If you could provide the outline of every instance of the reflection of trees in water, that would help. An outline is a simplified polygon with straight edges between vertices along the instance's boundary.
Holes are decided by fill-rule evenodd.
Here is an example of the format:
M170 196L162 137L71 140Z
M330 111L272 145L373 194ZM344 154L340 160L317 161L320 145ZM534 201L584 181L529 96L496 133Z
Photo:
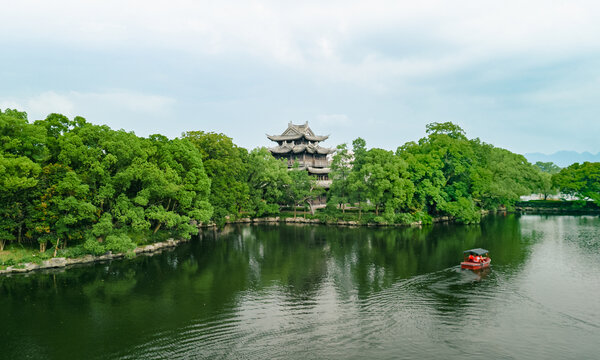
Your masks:
M453 270L462 258L462 250L473 247L484 247L490 250L494 265L517 265L525 261L529 240L523 241L518 217L510 215L504 218L494 216L486 217L481 225L469 226L445 224L420 228L353 228L318 226L233 226L220 233L209 231L203 232L201 239L159 255L69 269L55 274L33 273L28 276L0 277L0 321L3 325L0 336L17 348L27 347L16 334L28 333L33 323L37 335L27 339L31 349L42 348L48 352L45 357L78 357L78 351L90 351L89 347L77 350L70 339L79 338L83 328L90 343L109 353L144 342L144 336L184 328L190 324L230 318L234 319L236 308L248 292L279 291L291 301L316 300L322 289L332 286L340 301L352 301L355 296L363 300L380 291L415 292L429 299L432 309L439 311L466 311L471 304L464 298L468 294L494 286L494 271L483 281L463 276ZM70 325L54 336L56 327L60 322ZM408 285L395 288L397 284L417 278Z
M481 247L489 250L492 261L492 268L476 271L459 269L458 267L453 271L446 271L430 276L423 281L422 290L430 295L432 309L436 311L438 315L443 317L447 314L453 314L452 319L457 320L457 325L466 324L474 320L471 315L473 308L485 307L494 308L494 295L498 286L503 286L510 276L517 273L524 265L529 255L528 249L534 239L523 236L521 227L520 216L515 214L502 214L484 217L482 222L464 244L464 249L470 248Z

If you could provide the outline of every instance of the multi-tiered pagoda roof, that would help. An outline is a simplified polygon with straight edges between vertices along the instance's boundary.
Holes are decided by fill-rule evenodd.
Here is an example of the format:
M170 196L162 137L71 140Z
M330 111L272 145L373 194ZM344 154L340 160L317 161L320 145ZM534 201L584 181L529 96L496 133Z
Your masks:
M329 136L316 135L310 128L307 123L300 125L296 125L289 122L286 130L280 135L266 135L270 140L277 142L277 146L269 149L273 156L278 159L286 160L289 171L293 169L306 171L317 179L317 185L326 189L330 187L332 181L329 179L330 167L330 162L327 155L334 153L335 149L328 148L320 146L320 142L326 140ZM326 198L321 198L316 202L324 204Z
M278 143L278 146L268 149L274 154L298 154L302 153L327 155L335 152L335 149L320 147L319 142L326 140L329 136L327 135L323 136L315 135L308 125L308 122L302 125L295 125L290 122L287 129L280 135L266 135L269 139Z

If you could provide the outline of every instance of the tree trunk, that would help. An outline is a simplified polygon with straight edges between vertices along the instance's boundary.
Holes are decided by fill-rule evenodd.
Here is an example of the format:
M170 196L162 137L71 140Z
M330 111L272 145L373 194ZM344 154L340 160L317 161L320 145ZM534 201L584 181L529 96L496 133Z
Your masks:
M297 209L297 207L295 203L294 205L294 219L296 219Z
M57 239L57 242L54 249L53 257L56 257L59 244L60 239Z
M358 205L359 212L359 216L358 220L360 221L361 220L362 210L361 206L361 202L359 200Z
M3 251L4 249L5 244L5 240L0 240L0 251Z
M44 253L46 251L47 243L48 242L41 243L40 241L39 246L40 253Z
M162 224L162 223L159 222L157 226L155 228L153 232L154 235L160 228Z
M376 216L380 215L379 214L378 212L379 208L379 205L376 205L376 209L375 207L376 212Z
M313 204L312 204L309 202L307 202L309 207L309 210L312 216L313 215L314 217L315 211Z
M345 204L341 204L342 212L344 215L345 213L345 206L346 208Z
M22 240L22 228L23 224L21 224L23 223L19 224L18 233L18 243L20 244Z

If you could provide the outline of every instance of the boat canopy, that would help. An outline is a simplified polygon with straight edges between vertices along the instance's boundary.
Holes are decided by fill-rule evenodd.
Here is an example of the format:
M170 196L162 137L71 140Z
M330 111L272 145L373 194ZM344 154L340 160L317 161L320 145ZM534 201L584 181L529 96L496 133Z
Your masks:
M488 252L488 250L480 248L475 248L477 249L472 249L464 251L464 254L468 255L469 254L477 255L481 256L487 254Z

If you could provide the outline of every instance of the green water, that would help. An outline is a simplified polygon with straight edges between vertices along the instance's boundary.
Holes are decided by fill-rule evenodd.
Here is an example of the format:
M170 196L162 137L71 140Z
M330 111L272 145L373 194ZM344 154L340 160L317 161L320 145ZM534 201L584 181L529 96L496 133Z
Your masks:
M490 216L477 226L443 225L425 228L340 228L320 226L233 226L218 235L209 230L190 243L155 256L110 262L53 272L0 277L0 358L11 359L168 359L179 358L274 359L456 359L465 357L495 359L600 359L600 218L580 216ZM482 247L490 250L492 265L489 271L478 273L458 268L464 248Z

